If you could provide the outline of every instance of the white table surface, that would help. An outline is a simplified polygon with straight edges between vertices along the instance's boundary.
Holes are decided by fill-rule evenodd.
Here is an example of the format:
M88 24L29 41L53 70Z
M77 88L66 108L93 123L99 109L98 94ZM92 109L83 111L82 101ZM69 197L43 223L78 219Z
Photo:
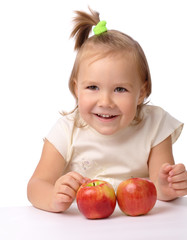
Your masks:
M75 240L79 239L84 240L116 240L120 239L131 240L148 240L146 239L153 240L173 240L171 239L180 240L187 240L187 196L170 202L164 202L158 201L152 210L147 215L136 217L130 217L123 214L117 205L113 214L108 219L94 220L88 220L80 214L75 203L64 213L51 213L39 210L31 206L21 207L10 207L0 208L0 239L3 240L11 239L18 240L63 240Z

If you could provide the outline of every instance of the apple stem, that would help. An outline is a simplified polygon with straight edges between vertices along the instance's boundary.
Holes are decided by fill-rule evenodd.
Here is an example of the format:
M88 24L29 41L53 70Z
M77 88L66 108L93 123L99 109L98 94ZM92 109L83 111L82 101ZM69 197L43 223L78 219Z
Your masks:
M93 186L95 186L95 182L93 182Z

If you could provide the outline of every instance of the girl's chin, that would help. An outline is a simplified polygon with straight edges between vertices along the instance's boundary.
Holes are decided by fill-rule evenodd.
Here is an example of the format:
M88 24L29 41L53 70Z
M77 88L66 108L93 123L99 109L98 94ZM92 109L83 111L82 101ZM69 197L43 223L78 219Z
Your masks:
M107 126L100 127L93 125L95 126L91 126L92 130L93 129L98 133L102 135L104 135L108 136L113 135L120 131L120 129L116 129L115 127L115 129L111 127L105 127Z

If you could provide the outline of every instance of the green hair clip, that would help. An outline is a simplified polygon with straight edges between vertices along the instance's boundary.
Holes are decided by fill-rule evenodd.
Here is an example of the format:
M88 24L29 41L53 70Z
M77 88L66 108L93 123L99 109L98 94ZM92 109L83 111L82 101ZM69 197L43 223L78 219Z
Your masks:
M95 35L99 35L107 31L106 25L106 21L100 21L94 28L93 30Z

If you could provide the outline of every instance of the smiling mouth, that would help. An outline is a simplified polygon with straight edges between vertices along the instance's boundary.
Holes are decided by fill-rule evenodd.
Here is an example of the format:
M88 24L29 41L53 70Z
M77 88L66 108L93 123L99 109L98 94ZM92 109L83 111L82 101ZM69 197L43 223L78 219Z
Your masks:
M113 115L103 114L94 114L100 118L105 119L111 119L117 117L117 115Z

